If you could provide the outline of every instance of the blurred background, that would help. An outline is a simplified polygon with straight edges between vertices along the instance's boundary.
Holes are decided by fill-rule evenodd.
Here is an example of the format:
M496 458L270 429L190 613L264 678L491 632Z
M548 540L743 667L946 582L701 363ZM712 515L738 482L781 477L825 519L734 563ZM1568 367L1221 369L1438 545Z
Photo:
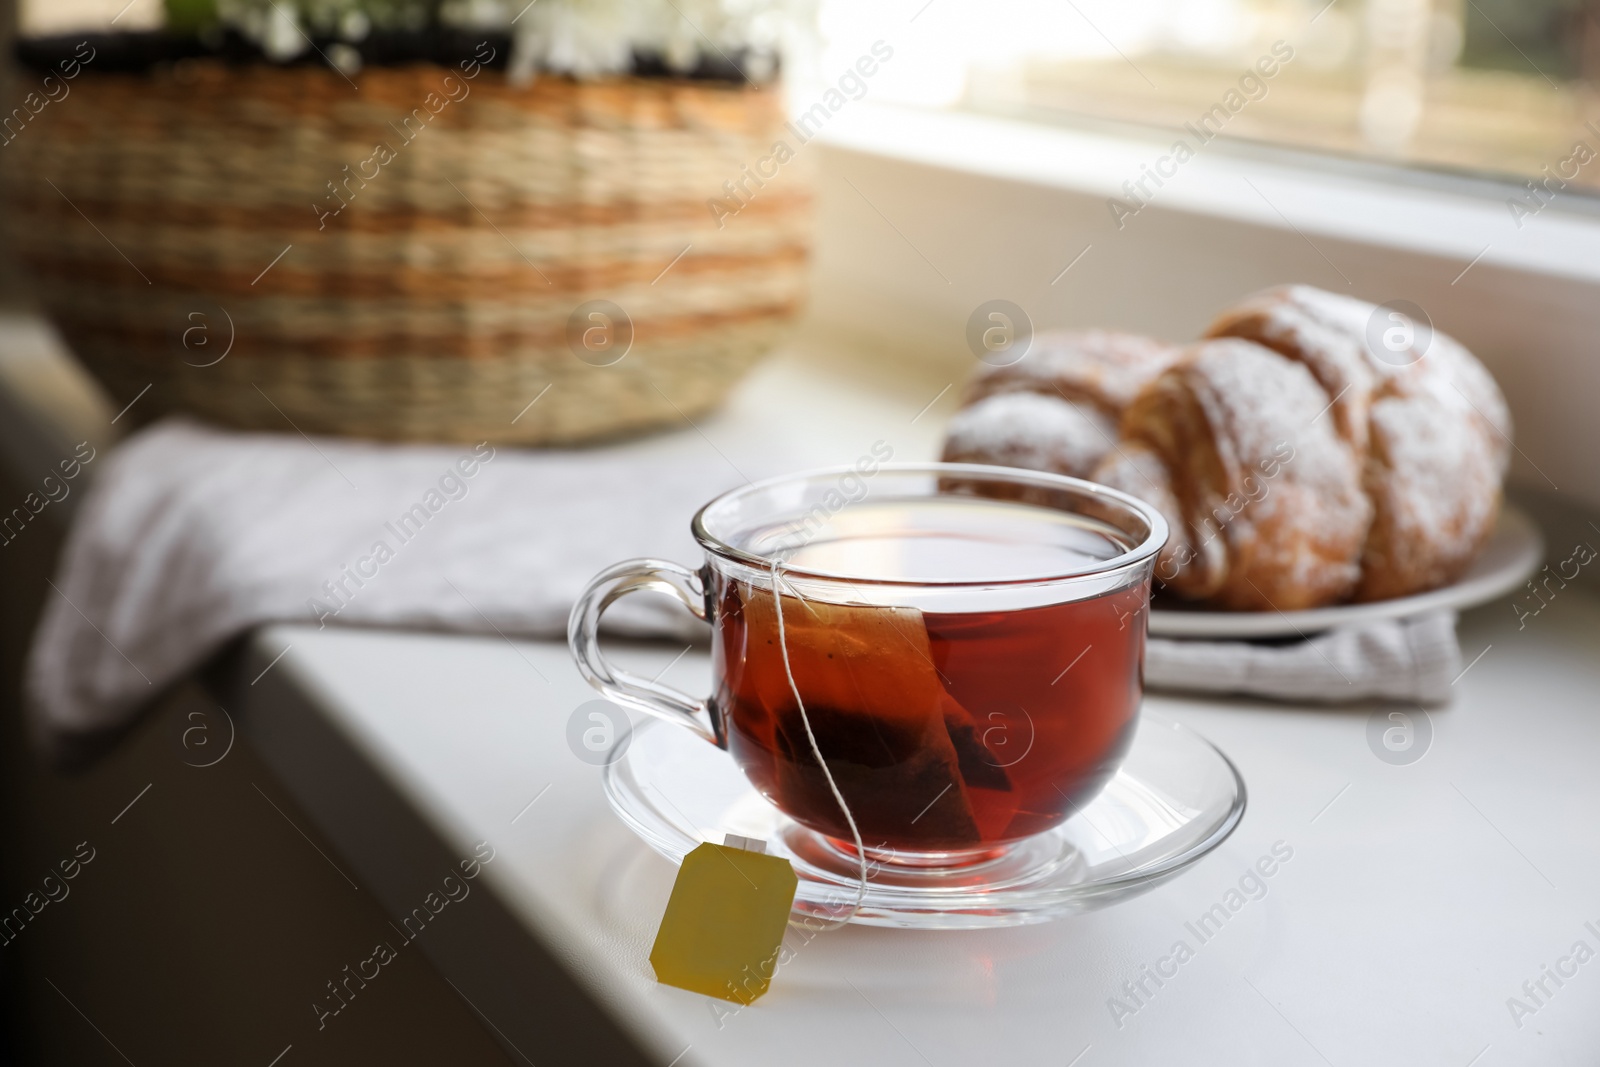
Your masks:
M1431 171L1521 183L1561 178L1565 197L1600 187L1600 166L1568 163L1578 141L1600 148L1600 134L1587 125L1600 118L1600 4L1591 0L989 0L816 0L817 47L789 72L790 99L809 104L827 81L827 72L847 69L879 35L896 41L896 59L872 80L873 101L1001 116L1044 124L1179 131L1215 105L1278 40L1293 40L1294 56L1227 126L1223 136L1234 141L1382 167L1406 181ZM168 16L163 0L8 0L0 5L6 81L17 97L10 43L14 36L159 29ZM0 235L0 301L27 306L27 287ZM1584 209L1585 196L1568 198L1566 206Z
M1370 160L1520 179L1543 177L1543 167L1568 158L1576 138L1597 139L1584 125L1599 116L1593 87L1600 70L1600 5L1582 0L996 0L989 3L931 0L912 26L921 37L875 91L906 102L971 109L1048 122L1112 121L1179 128L1213 106L1276 40L1292 39L1296 55L1227 130L1228 137ZM846 65L865 22L902 18L906 0L829 0L823 7L821 27L834 52L824 69ZM1582 170L1576 184L1600 186L1600 168Z
M898 346L925 360L926 396L945 397L926 422L943 417L960 392L950 387L972 363L960 331L973 307L1000 294L1025 303L1042 327L1106 325L1191 337L1217 308L1256 287L1294 279L1350 289L1367 299L1414 298L1496 370L1519 416L1518 443L1540 466L1520 469L1523 483L1600 501L1600 478L1591 465L1597 270L1555 239L1592 222L1566 220L1476 264L1477 237L1466 251L1412 238L1436 218L1417 209L1471 186L1480 211L1513 232L1503 202L1558 172L1562 212L1593 215L1600 162L1572 164L1578 142L1600 151L1600 1L1546 0L815 0L813 45L786 70L791 105L804 111L879 39L892 42L895 58L872 77L867 107L884 105L854 141L821 142L809 325L854 329L853 347L884 363ZM171 823L188 833L127 846L127 867L148 863L151 885L105 885L117 908L92 925L85 906L49 940L42 933L23 948L42 959L94 960L110 944L141 973L165 966L192 988L181 1026L200 1050L240 1040L236 1004L301 989L274 970L305 966L301 951L329 944L359 913L282 897L258 840L285 830L250 788L257 767L244 754L227 766L262 825L253 828L199 785L174 796ZM1241 184L1236 197L1261 218L1220 210L1209 216L1173 201L1111 241L1103 198L1159 144L1221 103L1280 39L1292 42L1293 56L1227 121L1224 136L1251 158L1283 160L1305 172L1354 172L1420 197L1396 197L1395 214L1365 218L1354 237L1310 220L1339 212L1345 203L1278 175L1265 186L1286 211L1255 204ZM862 147L905 116L1017 120L1034 130L1067 129L1127 138L1129 154L1099 161L1114 177L1103 187L1052 188L1033 171L999 177L914 165ZM8 832L49 810L66 825L91 805L34 763L21 735L15 688L36 607L54 563L55 543L41 533L0 558L0 711L0 793ZM12 61L16 37L160 29L167 15L163 0L0 0L0 125L39 80ZM460 1006L444 1021L408 1006L439 1004L444 987L418 962L413 1000L395 995L393 1012L345 1027L349 1041L449 1062L476 1062L448 1042L477 1025ZM62 378L59 339L34 315L39 305L0 225L0 313L9 318L0 382ZM114 1062L67 1006L37 981L25 989L8 959L0 969L0 1059L27 1028L74 1045L52 1062ZM127 801L130 769L172 759L165 728L148 730L92 782L94 804L113 812ZM41 863L55 860L56 837L9 832L0 849L0 888L14 903ZM270 855L276 880L291 863L321 864L296 838ZM102 399L81 418L112 444L107 418L123 405ZM0 471L7 500L22 499L35 467ZM175 946L160 924L186 908L187 942ZM200 953L218 960L213 978L195 980L187 962ZM237 917L272 914L280 925L267 937ZM0 445L23 435L0 408ZM1411 229L1389 243L1379 231L1398 217ZM952 138L945 159L982 150ZM1093 258L1063 279L1093 241Z
M1568 157L1576 139L1600 140L1585 124L1600 117L1594 86L1600 73L1600 4L1587 0L987 0L820 0L818 71L847 68L883 26L905 45L872 86L875 100L996 113L1046 122L1117 122L1178 129L1214 105L1277 40L1292 39L1295 57L1226 131L1227 137L1366 160L1527 180ZM22 34L41 35L91 30L159 28L165 17L162 0L12 0ZM1600 168L1582 168L1573 184L1600 188ZM790 79L798 99L805 82Z

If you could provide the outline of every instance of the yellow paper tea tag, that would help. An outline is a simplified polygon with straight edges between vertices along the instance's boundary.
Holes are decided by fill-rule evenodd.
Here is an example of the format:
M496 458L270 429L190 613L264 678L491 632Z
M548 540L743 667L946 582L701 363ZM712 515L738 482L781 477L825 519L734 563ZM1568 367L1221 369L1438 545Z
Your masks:
M799 881L787 859L761 854L762 842L730 836L730 846L704 842L684 857L650 956L658 982L742 1004L749 1004L768 991Z

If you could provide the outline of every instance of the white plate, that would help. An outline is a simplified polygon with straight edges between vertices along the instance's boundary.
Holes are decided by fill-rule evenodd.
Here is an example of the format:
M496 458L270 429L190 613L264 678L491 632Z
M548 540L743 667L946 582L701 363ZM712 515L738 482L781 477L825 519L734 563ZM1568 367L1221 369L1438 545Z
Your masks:
M1152 609L1147 630L1152 636L1204 638L1258 638L1304 635L1344 626L1415 615L1436 610L1461 610L1487 603L1520 586L1538 568L1543 557L1543 541L1537 527L1528 516L1508 504L1503 506L1493 537L1465 575L1455 583L1425 593L1387 600L1289 612L1228 612Z

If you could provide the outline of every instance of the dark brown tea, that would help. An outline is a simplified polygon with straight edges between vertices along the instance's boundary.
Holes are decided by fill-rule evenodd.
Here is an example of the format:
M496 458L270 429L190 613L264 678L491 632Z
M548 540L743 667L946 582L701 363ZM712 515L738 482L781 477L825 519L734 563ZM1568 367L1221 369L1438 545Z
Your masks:
M961 610L962 595L940 596L939 583L982 581L998 584L1091 571L1129 547L1103 526L1063 512L999 501L938 497L851 507L787 560L786 569L930 586L922 609L874 604L898 598L841 576L821 599L818 582L795 581L805 598L785 591L782 608L789 663L817 744L869 848L919 852L961 852L1009 842L1047 830L1092 798L1109 780L1130 743L1141 699L1147 580L1067 602L1025 584L983 594L987 604L1010 597L1002 610ZM850 830L813 753L783 662L772 586L718 577L714 667L720 682L713 701L724 743L762 794L798 822L848 843ZM957 610L927 610L929 604L947 602Z

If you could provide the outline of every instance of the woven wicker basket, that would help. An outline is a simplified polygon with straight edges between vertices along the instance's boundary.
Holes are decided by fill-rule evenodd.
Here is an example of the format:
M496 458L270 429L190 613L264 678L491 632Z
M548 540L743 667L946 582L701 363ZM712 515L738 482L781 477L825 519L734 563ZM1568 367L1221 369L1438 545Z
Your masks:
M421 440L570 443L674 424L714 407L780 334L801 303L809 236L809 195L796 161L754 192L721 226L707 204L786 137L776 91L721 83L640 79L582 83L547 77L520 89L489 69L472 78L440 65L368 68L354 86L329 68L234 66L202 60L146 75L87 72L7 145L4 158L14 237L49 312L72 347L122 406L135 399L130 422L180 410L236 427ZM571 341L597 320L573 312L590 300L612 301L632 320L632 344L622 359L626 326L591 335L597 353Z

